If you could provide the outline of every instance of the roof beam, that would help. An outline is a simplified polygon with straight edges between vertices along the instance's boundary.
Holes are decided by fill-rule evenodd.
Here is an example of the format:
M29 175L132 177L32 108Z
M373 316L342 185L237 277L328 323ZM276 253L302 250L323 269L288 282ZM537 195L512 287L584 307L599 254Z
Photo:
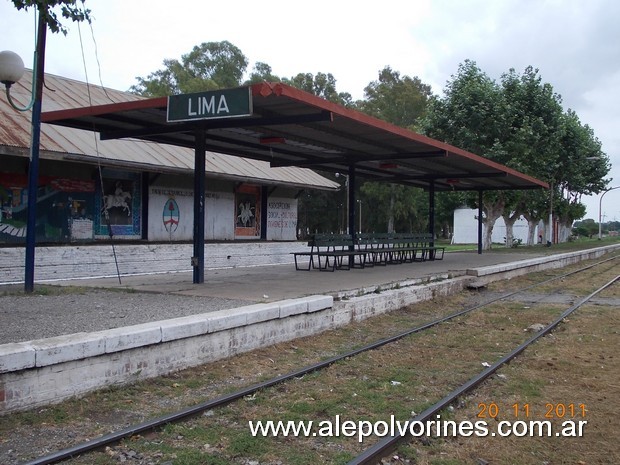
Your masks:
M356 163L374 161L385 161L390 160L396 163L400 160L409 159L436 158L437 157L447 157L447 152L443 150L437 151L402 153L393 153L377 155L373 155L361 154L362 155L351 154L313 160L298 161L290 160L276 159L271 162L271 167L302 166L312 166L324 164L337 164L342 163L349 164L352 162Z
M409 176L405 175L396 175L392 177L387 177L387 178L397 182L402 181L427 181L445 179L456 179L454 180L463 179L488 178L507 177L507 172L488 172L486 173L446 173L438 174L416 175Z
M113 130L101 132L101 140L105 140L127 138L136 138L154 136L158 135L180 133L193 131L197 125L203 125L206 130L215 129L257 127L265 126L306 124L316 122L320 122L333 121L333 116L331 112L327 111L320 111L322 112L308 114L291 116L236 118L232 118L213 120L205 120L181 123L152 126L130 130Z

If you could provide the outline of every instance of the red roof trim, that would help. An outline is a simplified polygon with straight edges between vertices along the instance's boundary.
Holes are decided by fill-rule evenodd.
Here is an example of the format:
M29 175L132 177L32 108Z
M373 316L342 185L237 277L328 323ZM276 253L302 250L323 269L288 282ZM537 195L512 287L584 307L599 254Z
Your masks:
M312 94L282 83L263 83L252 86L252 94L266 97L272 94L278 96L284 96L315 107L332 112L335 115L354 120L366 125L386 131L447 152L459 156L467 158L490 167L527 180L545 188L549 188L548 184L537 179L480 156L443 142L428 137L365 114L325 100Z
M266 98L272 95L279 97L285 97L319 109L331 112L334 118L340 117L358 122L373 128L388 132L434 148L446 151L448 156L453 155L466 158L545 188L549 188L548 184L537 179L475 154L466 151L451 145L414 132L373 117L352 109L347 108L291 86L285 84L264 82L250 86L253 95ZM42 113L41 120L46 123L89 116L99 116L117 112L153 109L157 108L166 109L168 102L168 97L161 97L79 108L46 112Z

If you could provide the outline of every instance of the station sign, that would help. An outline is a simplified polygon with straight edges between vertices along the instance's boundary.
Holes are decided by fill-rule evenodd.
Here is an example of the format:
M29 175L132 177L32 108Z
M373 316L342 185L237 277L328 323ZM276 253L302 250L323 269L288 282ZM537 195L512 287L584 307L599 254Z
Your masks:
M252 97L250 87L239 87L241 88L226 89L187 94L168 96L167 117L167 122L173 122L241 117L252 115Z

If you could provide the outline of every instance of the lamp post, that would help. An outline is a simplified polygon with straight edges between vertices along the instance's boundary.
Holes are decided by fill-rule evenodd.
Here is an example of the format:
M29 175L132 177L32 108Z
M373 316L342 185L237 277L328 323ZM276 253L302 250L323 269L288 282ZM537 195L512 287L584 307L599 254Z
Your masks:
M598 240L602 240L602 201L605 194L610 191L616 189L620 188L620 186L616 186L611 188L604 191L601 196L599 202L599 225Z
M5 86L8 100L12 107L20 111L28 111L32 108L30 158L28 174L26 249L25 254L25 293L31 293L34 289L34 264L36 240L36 212L38 181L41 120L41 111L46 37L47 27L44 14L39 10L37 37L33 70L33 89L31 102L27 107L21 108L14 104L10 96L10 87L22 77L24 72L23 60L16 54L8 51L0 52L0 80Z

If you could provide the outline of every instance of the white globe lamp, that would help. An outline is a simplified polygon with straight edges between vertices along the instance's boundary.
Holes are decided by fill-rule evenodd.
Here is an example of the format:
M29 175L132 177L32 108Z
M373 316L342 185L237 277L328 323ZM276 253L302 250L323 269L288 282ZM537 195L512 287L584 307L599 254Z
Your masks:
M19 55L11 51L0 51L0 82L4 84L8 88L13 84L21 79L25 70L23 61Z

